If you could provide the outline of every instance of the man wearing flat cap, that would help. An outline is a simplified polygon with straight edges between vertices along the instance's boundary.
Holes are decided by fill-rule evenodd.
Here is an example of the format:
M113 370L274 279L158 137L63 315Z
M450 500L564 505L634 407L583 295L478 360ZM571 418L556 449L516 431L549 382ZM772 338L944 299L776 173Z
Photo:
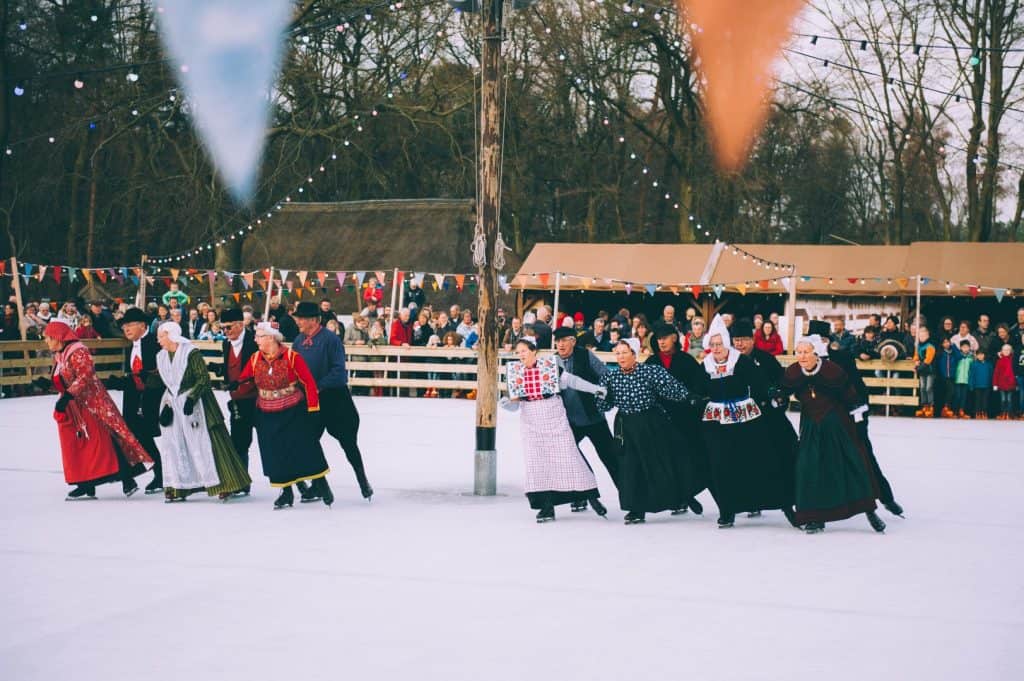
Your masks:
M157 369L157 354L160 350L155 333L149 333L149 321L142 309L132 307L127 310L121 320L121 327L126 339L133 344L123 367L124 375L110 377L104 380L104 386L122 391L122 412L127 426L153 460L153 479L145 488L145 494L159 493L163 488L162 462L154 438L160 435L160 427L158 422L160 401L165 389Z
M316 382L319 394L321 425L330 435L338 440L356 476L363 498L370 500L374 490L368 482L357 440L360 418L348 387L345 352L341 339L333 332L325 331L321 323L322 313L318 306L311 302L300 302L293 314L297 322L300 333L295 337L292 347L305 361ZM316 492L312 488L302 492L302 502L316 501Z
M568 388L561 391L566 413L577 445L585 438L589 438L600 459L605 466L614 484L618 487L618 464L621 454L617 443L610 431L604 415L597 407L592 394ZM592 352L578 343L575 328L562 326L554 331L556 360L561 370L594 384L599 384L602 376L607 373L607 366ZM586 510L586 501L573 502L573 511Z
M226 337L222 344L223 361L219 368L219 373L227 384L238 383L242 373L252 356L258 349L253 330L246 328L243 311L237 308L223 310L220 320L222 329ZM247 381L229 393L230 397L228 404L231 440L244 468L248 471L249 451L253 439L255 426L257 389L254 382ZM250 487L246 488L235 493L236 497L249 495Z

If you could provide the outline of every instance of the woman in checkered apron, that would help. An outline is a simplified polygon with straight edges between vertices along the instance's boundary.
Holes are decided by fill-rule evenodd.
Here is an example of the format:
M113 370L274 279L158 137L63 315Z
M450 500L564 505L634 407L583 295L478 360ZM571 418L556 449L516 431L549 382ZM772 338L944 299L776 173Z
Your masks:
M503 408L519 411L526 475L526 495L532 509L538 510L537 523L555 520L554 506L586 500L601 517L608 512L601 502L595 476L577 446L558 389L567 387L590 392L603 392L600 387L565 372L560 375L554 357L538 357L536 344L529 338L522 338L515 347L521 361L509 363L507 378L509 398L501 400Z

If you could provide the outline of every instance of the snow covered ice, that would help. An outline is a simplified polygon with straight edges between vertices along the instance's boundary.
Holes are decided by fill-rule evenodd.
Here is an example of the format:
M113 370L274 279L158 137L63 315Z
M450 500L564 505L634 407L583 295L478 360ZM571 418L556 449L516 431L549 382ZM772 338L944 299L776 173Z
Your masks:
M596 468L610 520L558 507L558 522L538 526L523 494L517 414L499 412L499 497L472 497L474 402L356 397L362 418L361 445L375 496L365 503L337 442L324 436L336 505L304 504L277 513L253 446L254 496L226 504L204 497L166 506L159 495L124 499L117 484L98 488L99 501L66 503L51 397L0 400L0 578L0 680L121 679L464 679L589 681L631 679L777 680L912 679L1024 679L1024 513L1024 424L875 418L871 425L877 456L908 516L905 521L881 511L889 530L877 536L861 515L811 537L790 528L778 511L718 531L714 502L703 493L704 517L656 514L645 525L625 527L612 486L588 443L583 448Z

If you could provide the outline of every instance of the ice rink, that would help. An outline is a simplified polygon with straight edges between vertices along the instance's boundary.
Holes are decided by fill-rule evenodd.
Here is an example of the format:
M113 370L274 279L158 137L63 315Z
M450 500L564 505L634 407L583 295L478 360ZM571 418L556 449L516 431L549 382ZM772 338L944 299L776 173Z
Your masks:
M119 485L99 487L99 501L66 503L51 397L0 400L0 578L0 677L3 681L162 679L463 679L589 681L606 680L1010 680L1024 677L1024 423L872 419L872 433L879 459L908 515L905 521L880 512L889 530L878 536L861 515L811 537L791 528L777 511L718 531L713 500L704 493L705 516L649 515L647 525L624 527L611 481L598 470L610 520L559 508L557 523L537 525L523 495L518 415L500 413L498 497L473 498L473 401L356 398L363 420L361 443L375 498L365 503L337 443L325 437L337 501L332 509L314 503L276 512L253 445L254 496L225 504L205 497L167 506L159 496L122 497Z

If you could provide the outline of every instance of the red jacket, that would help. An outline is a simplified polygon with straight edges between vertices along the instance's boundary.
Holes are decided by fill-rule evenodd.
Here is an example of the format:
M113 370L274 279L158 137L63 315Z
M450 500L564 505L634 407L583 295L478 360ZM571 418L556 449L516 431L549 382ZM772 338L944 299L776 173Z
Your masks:
M1000 354L996 360L993 378L993 386L1000 391L1015 391L1017 388L1012 356L1005 356Z
M375 300L378 305L382 305L384 297L383 287L377 286L371 287L367 286L364 290L363 297L364 302L368 302L371 300Z
M389 337L389 344L393 346L400 346L404 344L412 345L412 321L403 324L400 319L395 319L391 326L391 331Z
M783 354L784 350L781 337L777 332L773 332L770 338L765 339L761 329L757 329L754 336L755 347L772 355L777 356Z

